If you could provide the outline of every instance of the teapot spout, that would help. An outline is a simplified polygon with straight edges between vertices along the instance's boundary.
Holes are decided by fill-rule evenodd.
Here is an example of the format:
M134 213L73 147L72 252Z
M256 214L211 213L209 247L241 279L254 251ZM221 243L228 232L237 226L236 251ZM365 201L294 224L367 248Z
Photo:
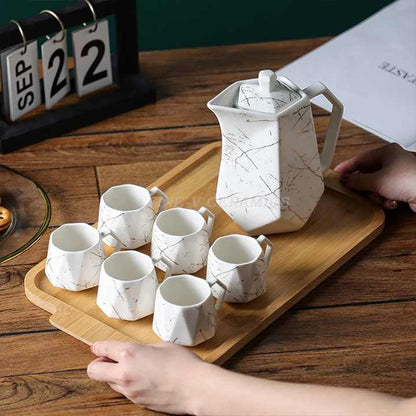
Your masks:
M276 121L276 115L272 113L265 113L253 110L242 108L238 105L238 102L240 86L244 83L257 83L256 79L239 81L232 84L207 103L207 107L216 115L222 129L231 123L251 122L260 121Z

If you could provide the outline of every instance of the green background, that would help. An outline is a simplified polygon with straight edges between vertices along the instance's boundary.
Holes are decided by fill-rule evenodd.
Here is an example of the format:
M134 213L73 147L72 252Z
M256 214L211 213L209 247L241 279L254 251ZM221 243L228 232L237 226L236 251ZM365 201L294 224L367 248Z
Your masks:
M391 0L267 0L260 1L230 0L137 0L139 24L140 50L151 50L268 41L325 36L338 34L364 19L391 2ZM79 0L0 0L0 25L7 24L10 19L20 19L38 13L44 9L54 9L65 6Z

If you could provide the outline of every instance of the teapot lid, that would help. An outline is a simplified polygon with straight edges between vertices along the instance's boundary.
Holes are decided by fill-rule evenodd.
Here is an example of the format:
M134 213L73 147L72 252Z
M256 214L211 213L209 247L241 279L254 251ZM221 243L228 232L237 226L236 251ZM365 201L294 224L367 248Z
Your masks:
M240 86L238 101L237 106L242 109L270 113L275 113L281 110L300 98L302 96L296 91L279 81L274 71L270 70L263 70L259 72L258 82L244 83Z

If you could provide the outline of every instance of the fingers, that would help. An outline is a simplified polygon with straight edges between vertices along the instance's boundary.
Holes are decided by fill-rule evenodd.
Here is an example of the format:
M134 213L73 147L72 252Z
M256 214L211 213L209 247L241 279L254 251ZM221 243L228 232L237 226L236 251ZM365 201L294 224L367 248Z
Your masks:
M154 343L152 344L148 344L148 346L159 348L168 348L175 347L173 348L181 347L177 344L175 344L167 341L163 341L161 342Z
M370 191L374 192L379 193L380 186L381 180L381 172L376 172L374 173L359 173L342 175L340 181L346 186L353 189L363 191Z
M87 368L87 373L89 377L93 379L98 381L102 381L106 382L115 381L115 376L117 368L117 363L111 363L107 362L100 357L90 363Z
M100 341L94 343L91 347L91 351L97 356L106 357L118 363L122 358L127 358L132 349L139 344L132 344L124 342L114 341Z
M383 202L383 207L387 210L393 210L397 208L398 206L398 205L397 201L393 200L385 199Z
M342 162L335 167L335 172L336 171L342 174L350 173L358 171L370 172L374 172L382 167L383 154L384 150L384 146L376 149L372 149L354 156L354 157Z
M108 383L111 388L115 391L119 393L124 395L124 388L118 384L116 383L110 382Z
M382 196L378 194L373 192L369 192L368 194L368 198L377 204L382 205L383 205L384 201L385 201L383 197Z
M385 146L385 152L384 157L385 155L386 160L390 161L399 160L408 155L408 151L403 148L400 144L396 143L389 143L391 144Z
M397 208L398 207L398 203L397 201L383 198L382 196L376 193L372 192L368 193L368 198L374 202L382 206L383 206L384 209L389 210L393 210Z
M116 363L116 362L107 357L99 357L95 360L99 361L111 363Z
M387 210L395 210L398 206L398 202L395 200L386 199L377 193L380 186L380 181L381 175L378 171L377 173L368 174L364 174L360 173L352 174L342 175L341 182L346 186L353 189L364 191L370 191L370 194L368 196L371 200L383 206Z

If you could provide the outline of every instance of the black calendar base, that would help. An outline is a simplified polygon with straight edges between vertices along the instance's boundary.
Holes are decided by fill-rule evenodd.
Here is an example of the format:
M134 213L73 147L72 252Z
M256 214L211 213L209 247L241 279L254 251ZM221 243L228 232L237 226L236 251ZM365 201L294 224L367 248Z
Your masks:
M112 89L106 92L98 93L85 98L81 102L58 109L48 111L32 119L22 120L15 124L0 120L0 153L4 154L35 143L48 138L56 137L71 131L131 110L156 101L156 90L151 86L138 74L125 76L122 82L116 89Z

